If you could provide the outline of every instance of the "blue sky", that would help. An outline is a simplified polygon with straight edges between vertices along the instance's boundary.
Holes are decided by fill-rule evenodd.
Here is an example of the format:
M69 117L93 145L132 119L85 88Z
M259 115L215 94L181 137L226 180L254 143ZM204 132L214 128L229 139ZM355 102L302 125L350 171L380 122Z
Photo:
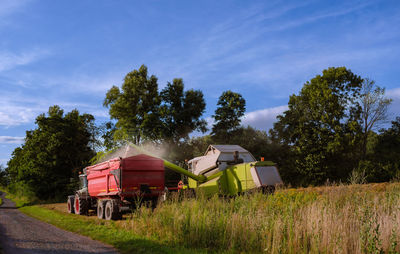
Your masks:
M74 108L94 115L99 123L109 120L107 110L102 105L105 93L113 85L120 85L125 74L143 64L147 65L150 73L158 76L160 89L175 77L183 78L187 89L193 88L202 90L206 98L207 108L204 117L209 118L214 112L219 94L228 89L241 93L247 102L247 112L243 124L266 130L270 128L277 115L285 110L290 95L299 91L304 83L326 68L333 66L346 66L359 75L373 79L381 86L386 87L388 96L394 100L390 110L392 118L400 114L400 85L398 76L400 72L400 1L231 1L105 1L0 0L0 164L6 164L14 148L20 145L27 130L35 128L35 117L56 103L68 112Z

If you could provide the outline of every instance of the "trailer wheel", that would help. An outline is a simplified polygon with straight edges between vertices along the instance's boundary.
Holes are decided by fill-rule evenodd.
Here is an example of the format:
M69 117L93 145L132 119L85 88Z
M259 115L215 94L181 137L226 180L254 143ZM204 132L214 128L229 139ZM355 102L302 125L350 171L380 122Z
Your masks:
M88 204L87 200L82 198L77 194L75 195L75 199L74 206L75 214L84 215L88 213Z
M114 220L121 219L121 215L119 211L118 203L113 201L114 200L110 200L106 202L105 209L105 219L108 220Z
M100 200L99 199L97 206L97 217L100 219L104 219L105 215L105 202L104 202Z
M74 208L74 196L68 196L67 203L67 204L68 213L72 213L71 214L75 213Z

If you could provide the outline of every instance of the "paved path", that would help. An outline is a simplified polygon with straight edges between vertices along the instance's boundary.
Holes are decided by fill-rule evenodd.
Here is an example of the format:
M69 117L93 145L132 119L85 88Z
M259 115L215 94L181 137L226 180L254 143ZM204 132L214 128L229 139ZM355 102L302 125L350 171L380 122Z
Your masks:
M5 254L10 254L19 253L23 254L62 253L74 254L99 253L118 253L115 249L110 246L80 235L63 230L51 225L32 218L22 213L15 208L15 204L9 200L4 198L5 194L0 192L0 196L3 200L3 204L0 207L0 245Z

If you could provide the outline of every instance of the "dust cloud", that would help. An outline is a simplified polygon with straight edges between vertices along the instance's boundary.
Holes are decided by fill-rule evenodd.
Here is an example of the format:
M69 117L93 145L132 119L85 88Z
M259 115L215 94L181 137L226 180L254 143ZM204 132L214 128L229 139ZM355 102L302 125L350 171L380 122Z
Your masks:
M138 146L131 143L129 143L113 151L109 152L108 152L101 157L97 162L98 163L99 163L115 158L119 157L124 158L135 156L141 154L145 154L160 158L162 158L167 154L168 150L165 145L155 145L150 143L146 143L142 145Z

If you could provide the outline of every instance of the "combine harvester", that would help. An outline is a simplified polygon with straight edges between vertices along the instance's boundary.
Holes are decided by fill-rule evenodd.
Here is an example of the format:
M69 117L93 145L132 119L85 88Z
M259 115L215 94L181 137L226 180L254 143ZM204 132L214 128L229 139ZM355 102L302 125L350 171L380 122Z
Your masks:
M188 162L189 171L170 162L157 157L134 145L128 145L124 154L117 156L113 153L107 157L112 158L84 169L84 174L80 175L81 187L73 196L68 196L68 212L79 214L87 214L89 209L96 209L98 218L110 220L120 218L123 211L135 208L140 202L150 201L155 205L160 197L164 197L168 190L165 185L165 167L188 177L188 186L183 187L196 192L200 192L207 196L216 194L232 196L260 188L264 191L270 191L282 182L275 163L268 161L256 161L252 154L238 145L210 145L204 156L194 158ZM134 152L127 153L129 149Z

